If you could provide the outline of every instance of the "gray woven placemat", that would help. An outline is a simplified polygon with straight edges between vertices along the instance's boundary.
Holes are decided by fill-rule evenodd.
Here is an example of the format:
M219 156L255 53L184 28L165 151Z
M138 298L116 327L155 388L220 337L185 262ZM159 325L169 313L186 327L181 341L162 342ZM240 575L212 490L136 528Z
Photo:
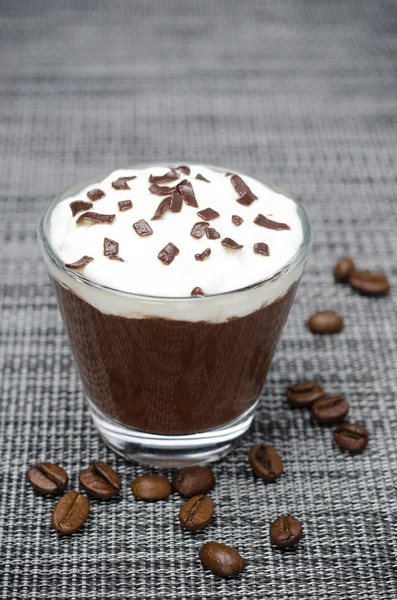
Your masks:
M337 256L350 252L362 266L384 269L395 281L397 162L396 3L392 0L329 1L311 0L256 1L112 0L0 0L0 222L1 246L0 277L1 304L0 345L0 596L4 599L260 599L393 599L397 597L395 528L397 459L396 368L397 345L396 294L384 299L367 299L332 283L330 268ZM35 232L39 215L51 197L71 183L95 171L160 158L207 161L238 168L275 181L305 201L315 224L315 248L270 373L254 428L233 455L216 465L216 521L199 536L180 531L176 515L182 500L176 497L150 506L135 502L127 485L143 469L123 462L104 447L90 422L54 298L36 247ZM78 470L97 457L112 463L123 476L122 498L105 503L92 502L92 516L80 534L61 540L49 526L53 500L36 496L23 480L28 464L45 459L60 462L72 476L72 485L76 487ZM301 378L318 378L329 391L344 393L351 403L351 420L366 423L371 435L370 446L363 456L349 457L334 449L330 430L313 424L308 413L287 409L283 393L287 384ZM217 539L237 547L247 560L247 570L240 578L227 582L203 570L196 555L203 540ZM273 486L254 479L247 465L247 449L253 441L264 440L276 446L285 460L285 475ZM270 519L287 510L303 521L306 535L295 552L281 553L270 548L267 530ZM316 338L306 331L304 321L310 312L323 308L338 309L345 315L346 329L340 336Z

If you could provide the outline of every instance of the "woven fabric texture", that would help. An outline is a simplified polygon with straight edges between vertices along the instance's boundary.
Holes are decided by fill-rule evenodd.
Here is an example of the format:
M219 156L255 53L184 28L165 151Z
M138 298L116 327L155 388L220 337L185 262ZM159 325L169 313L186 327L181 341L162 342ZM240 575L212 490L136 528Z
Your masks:
M0 297L0 598L7 600L40 599L292 599L391 600L397 598L397 547L395 541L397 454L396 369L397 347L396 294L383 299L364 298L332 281L331 266L340 255L351 253L362 267L384 270L393 282L396 276L397 171L396 60L397 4L392 0L280 0L193 0L0 0L0 232L1 238ZM217 482L213 497L216 507L215 523L197 535L181 531L176 514L183 500L176 496L152 505L135 502L128 485L144 468L122 461L103 446L89 418L80 383L35 238L39 216L52 197L76 181L104 169L165 158L169 160L196 160L233 167L273 181L306 203L315 226L314 250L269 375L254 427L234 453L214 466ZM28 465L45 459L61 463L71 476L70 490L78 485L78 471L96 458L116 466L124 482L121 497L107 502L92 501L90 519L78 534L61 540L49 525L54 499L37 496L24 480ZM332 429L314 424L308 412L288 409L285 399L285 386L303 378L319 379L328 392L344 393L351 404L350 422L365 422L371 437L367 451L361 456L347 456L333 446ZM202 569L197 553L204 540L220 540L237 548L246 559L247 571L235 580L224 580ZM285 476L269 486L255 479L248 466L247 449L258 440L275 445L285 461ZM288 511L304 523L304 537L295 551L284 553L271 548L268 533L270 520ZM345 330L338 336L314 337L304 324L311 311L334 308L345 316Z

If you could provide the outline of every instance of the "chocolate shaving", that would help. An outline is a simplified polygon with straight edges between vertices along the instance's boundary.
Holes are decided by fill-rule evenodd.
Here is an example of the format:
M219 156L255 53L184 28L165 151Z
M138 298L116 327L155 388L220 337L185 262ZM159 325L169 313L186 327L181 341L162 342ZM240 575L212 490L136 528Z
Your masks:
M88 192L87 191L87 196L93 201L99 200L105 196L105 193L100 189L94 189Z
M243 223L243 219L240 216L236 215L232 215L232 221L234 225L239 226Z
M242 178L237 175L232 175L231 180L232 183L239 196L237 201L245 206L249 206L253 201L257 199L257 196L255 196L247 184L243 180Z
M195 254L195 259L199 261L202 261L211 254L211 250L210 248L206 248L202 253L199 253Z
M88 212L84 213L77 219L76 224L78 224L86 220L96 223L104 224L105 223L109 224L112 223L115 217L115 214L112 215L96 213L97 212Z
M205 221L209 221L214 219L220 216L220 214L216 211L211 208L207 208L207 209L202 210L197 213L199 217L205 220Z
M159 252L158 257L163 263L163 264L167 265L171 264L175 257L179 254L179 250L175 245L170 242Z
M273 221L261 214L258 214L254 221L254 223L258 224L258 225L269 229L276 230L289 230L290 228L287 224L279 222Z
M130 181L136 178L136 176L132 176L128 177L121 177L116 180L117 181L112 182L112 187L117 190L126 190L131 189L128 184L128 181Z
M191 232L191 235L197 239L199 239L203 237L206 231L210 224L207 222L198 222L193 225Z
M132 208L133 206L132 202L133 201L129 200L118 201L119 210L122 211L128 210Z
M79 213L79 212L88 210L88 209L93 207L93 203L81 200L75 200L77 201L72 201L69 205L71 209L72 213L73 217L74 216Z
M65 264L65 267L72 269L79 269L84 267L94 260L93 257L92 257L85 255L77 261L73 263Z
M204 296L205 294L203 290L199 287L195 287L191 292L191 296Z
M157 220L161 218L164 214L171 204L171 196L168 196L161 201L156 210L151 220Z
M254 253L260 254L264 256L269 256L269 248L267 244L262 242L258 243L255 243L253 249L254 249Z
M207 228L205 231L207 238L212 240L220 238L220 233L216 230L213 228Z
M235 250L243 248L243 245L241 245L236 242L230 238L226 237L228 238L224 238L221 242L221 244L225 247Z
M195 179L210 183L210 181L200 174L197 174L195 178Z
M104 255L106 256L118 254L119 248L119 243L106 237L105 236L104 240Z
M190 175L191 171L191 169L187 166L183 165L181 166L175 168L175 169L182 172L187 175Z
M182 207L182 195L179 193L178 188L172 193L171 197L171 201L170 208L171 212L175 213L179 213L181 211Z
M230 172L226 172L225 175L225 177L232 176L234 176L234 173Z
M157 184L153 184L149 187L149 191L153 194L161 196L164 195L164 196L172 193L176 188L177 187L160 186Z
M114 254L110 255L107 257L111 260L114 260L122 262L126 262L122 258Z
M171 170L164 174L165 175L156 176L150 175L149 178L149 183L153 183L157 184L175 181L176 180L180 177L178 173L173 169L171 169Z
M189 181L185 179L177 185L177 190L181 195L185 203L189 206L194 207L198 207L198 205L192 185Z
M137 234L141 236L146 236L150 235L154 232L153 231L149 224L143 219L142 219L132 225Z

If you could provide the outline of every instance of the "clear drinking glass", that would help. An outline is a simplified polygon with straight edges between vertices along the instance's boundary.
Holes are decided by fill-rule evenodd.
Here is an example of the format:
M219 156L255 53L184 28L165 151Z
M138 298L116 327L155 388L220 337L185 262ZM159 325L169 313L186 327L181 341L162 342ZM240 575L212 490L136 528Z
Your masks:
M52 247L49 234L50 216L57 203L77 193L91 183L92 179L73 186L55 199L42 216L38 232L39 245L58 300L59 306L83 384L91 415L100 434L107 445L125 458L160 466L178 466L211 461L219 458L232 449L251 424L268 369L288 314L311 247L312 235L310 221L304 207L296 203L303 230L303 240L295 256L274 276L242 289L200 297L177 298L148 296L124 292L94 283L78 272L67 269ZM201 321L191 321L190 316L196 306L200 306ZM240 316L223 320L219 318L226 303L228 314ZM281 193L278 187L265 183L272 189Z

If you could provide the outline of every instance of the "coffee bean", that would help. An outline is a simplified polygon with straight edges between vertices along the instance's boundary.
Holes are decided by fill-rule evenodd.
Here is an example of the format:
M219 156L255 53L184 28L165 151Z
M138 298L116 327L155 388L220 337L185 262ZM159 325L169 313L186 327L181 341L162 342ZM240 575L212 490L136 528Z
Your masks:
M88 516L90 508L89 503L86 497L76 491L69 491L59 500L55 507L52 517L52 526L61 534L71 534L79 530L86 520Z
M302 534L302 525L297 519L290 515L282 515L277 518L271 523L269 533L270 533L271 541L278 547L283 549L295 546L301 538Z
M305 381L290 385L287 389L287 397L289 404L293 407L301 408L310 406L315 401L322 397L324 393L323 387L318 383L314 381Z
M347 282L355 271L355 263L351 257L343 257L338 260L333 269L333 274L336 282Z
M390 288L389 280L384 274L366 270L357 270L352 275L349 280L352 287L364 295L375 296L380 296L385 295L389 292Z
M365 427L359 424L343 424L338 426L334 432L334 440L341 449L354 453L362 452L367 447L369 435Z
M213 472L209 467L196 466L192 466L184 469L175 474L173 481L173 487L181 496L188 497L192 497L197 495L206 494L215 486L215 478Z
M214 573L226 577L232 577L244 571L245 567L245 562L241 555L234 549L222 543L214 542L206 542L201 548L199 552L199 557L203 565L209 569Z
M134 496L137 498L149 501L155 501L163 499L169 496L172 492L171 484L165 476L157 474L151 475L140 475L131 483L131 490Z
M27 473L27 479L36 491L46 495L54 495L64 490L68 483L69 479L67 474L63 468L56 464L48 462L44 462L36 464L29 469Z
M311 315L308 321L308 326L312 333L319 334L332 334L339 333L343 328L343 318L337 313L333 311L321 311Z
M263 479L270 481L274 480L279 477L280 477L283 472L283 463L277 451L271 446L260 444L252 446L249 452L249 461L252 469L257 476Z
M343 396L337 395L333 395L331 396L325 396L314 402L312 406L312 412L317 421L322 424L334 424L343 420L349 410L349 404Z
M210 497L203 495L198 495L191 498L180 508L179 515L179 520L183 528L192 531L196 531L204 528L209 523L213 516L214 512L214 505L212 500Z
M88 494L95 498L102 499L108 499L113 497L118 494L121 488L121 482L119 476L113 468L103 462L97 461L91 464L88 468L81 471L79 477L80 482Z

